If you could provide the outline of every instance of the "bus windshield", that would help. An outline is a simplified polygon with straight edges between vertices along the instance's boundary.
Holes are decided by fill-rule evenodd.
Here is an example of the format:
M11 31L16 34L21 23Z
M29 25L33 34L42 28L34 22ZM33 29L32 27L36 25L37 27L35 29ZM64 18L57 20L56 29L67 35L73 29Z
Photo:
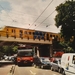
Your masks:
M23 52L18 52L18 56L32 56L32 52L26 51L21 51Z

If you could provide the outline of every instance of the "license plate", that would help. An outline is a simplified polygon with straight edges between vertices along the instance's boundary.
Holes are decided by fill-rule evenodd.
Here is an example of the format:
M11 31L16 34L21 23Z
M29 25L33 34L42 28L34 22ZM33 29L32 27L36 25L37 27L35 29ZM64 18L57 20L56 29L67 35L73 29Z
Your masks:
M24 63L27 63L25 60Z

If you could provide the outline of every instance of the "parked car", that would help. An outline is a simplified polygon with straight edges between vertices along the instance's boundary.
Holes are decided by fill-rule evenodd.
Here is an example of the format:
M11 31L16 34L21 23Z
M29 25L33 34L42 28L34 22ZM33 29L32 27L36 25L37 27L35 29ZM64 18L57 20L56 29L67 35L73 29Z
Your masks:
M9 56L8 59L10 61L14 61L14 56Z
M10 56L4 55L4 57L3 57L5 61L14 61L14 56Z
M33 60L34 67L38 67L43 69L44 68L50 68L51 67L51 63L49 59L50 58L42 57L34 57Z
M8 61L9 57L6 55L4 55L4 60L7 61Z
M61 73L61 59L55 59L52 64L51 68L52 72L54 70L55 71L59 71L57 72Z

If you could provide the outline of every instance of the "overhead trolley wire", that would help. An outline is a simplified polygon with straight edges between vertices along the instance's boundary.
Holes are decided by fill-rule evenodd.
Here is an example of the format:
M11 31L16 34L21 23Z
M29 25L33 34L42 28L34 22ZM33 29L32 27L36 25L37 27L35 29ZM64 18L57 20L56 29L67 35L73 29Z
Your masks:
M47 16L47 18L46 18L35 28L33 29L35 29L39 26L48 18L55 12L55 9L51 14ZM66 1L62 2L63 3Z
M51 14L47 16L48 17L44 19L35 29L39 26L48 18L56 11L54 10Z
M50 5L53 1L54 0L51 0L47 7L43 10L43 11L37 18L33 23L28 29L36 22L45 11Z
M9 16L8 12L7 14L14 23L15 21ZM1 5L0 6L3 10L5 10Z

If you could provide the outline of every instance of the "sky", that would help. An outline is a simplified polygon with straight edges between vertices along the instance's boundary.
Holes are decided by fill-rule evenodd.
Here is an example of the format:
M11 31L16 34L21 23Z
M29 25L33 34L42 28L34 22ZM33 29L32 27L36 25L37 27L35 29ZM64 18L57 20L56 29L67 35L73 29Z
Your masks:
M60 32L60 28L57 28L55 25L55 21L54 19L57 13L55 10L58 5L59 7L59 4L63 3L67 0L0 0L0 27L7 26L19 27L21 28L30 29L43 31L50 32L58 33Z

